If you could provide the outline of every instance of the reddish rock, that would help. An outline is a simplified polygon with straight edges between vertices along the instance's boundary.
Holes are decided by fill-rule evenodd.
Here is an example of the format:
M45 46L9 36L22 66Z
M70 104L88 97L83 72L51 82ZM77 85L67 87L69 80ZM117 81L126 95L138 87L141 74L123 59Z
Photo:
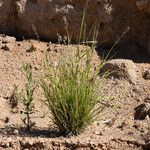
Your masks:
M86 4L86 0L22 0L16 0L12 1L4 0L0 0L0 32L12 34L22 37L36 38L39 39L53 40L57 41L57 33L63 37L67 35L67 27L71 36L72 34L72 40L76 41L79 35L81 22L82 18L83 9ZM125 40L135 42L142 46L150 52L150 27L149 29L150 21L149 16L150 4L150 0L113 0L109 1L103 0L90 0L86 8L86 21L87 35L89 34L94 24L98 24L98 39L99 43L107 44L113 44L122 34L130 26L130 31L124 36L126 36ZM91 40L90 38L86 40Z

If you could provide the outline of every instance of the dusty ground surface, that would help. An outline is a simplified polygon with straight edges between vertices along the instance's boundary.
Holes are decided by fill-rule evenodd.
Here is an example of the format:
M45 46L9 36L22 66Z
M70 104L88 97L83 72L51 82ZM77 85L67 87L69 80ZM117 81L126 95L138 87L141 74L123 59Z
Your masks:
M112 97L109 102L110 106L100 115L100 118L87 128L85 132L75 137L64 138L58 132L53 130L52 125L48 116L48 112L44 105L40 101L43 97L40 89L36 90L35 100L36 108L36 114L34 114L32 119L36 122L36 126L31 133L26 133L24 129L20 128L23 127L20 112L21 108L11 109L9 98L12 92L14 83L18 86L20 91L23 87L25 79L20 69L24 61L32 64L34 76L36 78L43 73L43 61L47 52L50 62L57 62L59 56L67 51L66 46L46 43L30 40L26 40L26 41L7 43L7 47L0 49L0 149L18 150L23 149L28 149L35 150L33 149L58 150L76 149L81 150L129 150L146 150L150 149L150 128L150 121L148 117L143 120L134 120L134 108L138 106L144 102L144 99L150 95L150 80L145 80L143 77L143 73L150 68L150 65L147 61L138 63L136 62L138 78L136 84L131 84L127 81L113 78L104 80L102 88L103 94ZM95 65L100 62L100 58L95 52L94 61ZM34 46L34 51L28 52L31 47L31 42ZM73 45L69 47L73 50Z

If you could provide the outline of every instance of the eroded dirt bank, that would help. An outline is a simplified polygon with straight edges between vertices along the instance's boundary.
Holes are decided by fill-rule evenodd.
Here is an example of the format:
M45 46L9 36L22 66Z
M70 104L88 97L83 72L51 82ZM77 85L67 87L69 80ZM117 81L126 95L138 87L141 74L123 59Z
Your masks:
M12 34L20 38L38 38L46 40L57 40L57 34L61 35L62 37L66 36L66 28L68 28L69 32L72 37L72 40L76 41L80 31L81 20L84 6L86 5L86 0L23 0L0 0L0 32L3 33ZM131 29L126 35L122 42L130 44L129 42L137 44L136 51L146 51L150 52L150 27L150 4L149 0L90 0L87 6L86 15L86 37L93 37L89 35L92 28L91 27L97 25L98 31L98 40L100 44L105 45L111 44L115 41L129 28ZM122 49L127 52L126 48ZM90 41L90 38L86 39Z

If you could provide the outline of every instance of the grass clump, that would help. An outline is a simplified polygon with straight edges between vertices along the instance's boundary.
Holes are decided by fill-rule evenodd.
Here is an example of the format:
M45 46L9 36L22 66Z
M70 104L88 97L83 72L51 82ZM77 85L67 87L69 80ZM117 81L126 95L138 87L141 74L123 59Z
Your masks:
M35 124L35 123L31 121L31 117L30 115L34 113L34 109L33 96L34 91L36 87L35 88L35 84L32 77L32 68L30 64L26 63L27 64L23 64L23 68L24 74L26 78L25 88L24 91L21 92L20 99L23 105L23 109L24 109L22 112L23 115L24 113L24 118L22 120L24 124L26 127L27 131L30 131L31 129Z
M58 65L54 67L48 63L48 59L46 62L46 72L45 77L41 79L41 85L44 92L45 98L45 103L48 107L51 113L51 118L54 124L58 128L60 132L66 135L76 135L82 132L87 126L89 124L95 120L99 113L102 109L102 106L98 105L100 100L99 93L99 83L97 80L97 75L96 70L92 73L93 68L92 66L92 62L93 48L89 47L83 47L87 49L83 53L79 46L77 49L73 59L69 54L66 54L70 57L65 56L65 59L62 59Z
M92 61L95 45L92 43L91 47L83 45L76 46L75 55L68 45L67 54L61 58L59 63L54 66L49 63L47 58L45 65L45 76L41 80L41 86L43 90L45 98L45 103L48 107L51 113L51 118L54 124L61 133L65 135L76 135L84 131L86 127L96 119L101 111L102 111L103 107L100 102L101 99L100 94L100 83L97 79L99 71L101 65L97 68L93 68ZM82 19L79 37L78 39L78 43L86 43L86 38L85 31L86 33L85 24L85 14L88 1L84 9ZM64 19L66 26L67 35L68 43L69 45L71 38L69 31L68 24L66 17ZM93 37L92 41L96 42L95 41L97 34L96 26L93 30Z

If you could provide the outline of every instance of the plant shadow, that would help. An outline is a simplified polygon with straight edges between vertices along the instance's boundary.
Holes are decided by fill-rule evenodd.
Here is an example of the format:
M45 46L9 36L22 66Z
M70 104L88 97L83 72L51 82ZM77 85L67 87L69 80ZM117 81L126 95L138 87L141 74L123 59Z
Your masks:
M55 130L47 129L38 128L34 128L30 131L27 131L26 128L8 127L4 127L6 128L0 128L0 134L4 136L12 136L10 135L14 136L12 135L16 136L15 135L22 137L35 137L50 138L55 138L63 136L62 133L61 133L58 131L54 129Z

